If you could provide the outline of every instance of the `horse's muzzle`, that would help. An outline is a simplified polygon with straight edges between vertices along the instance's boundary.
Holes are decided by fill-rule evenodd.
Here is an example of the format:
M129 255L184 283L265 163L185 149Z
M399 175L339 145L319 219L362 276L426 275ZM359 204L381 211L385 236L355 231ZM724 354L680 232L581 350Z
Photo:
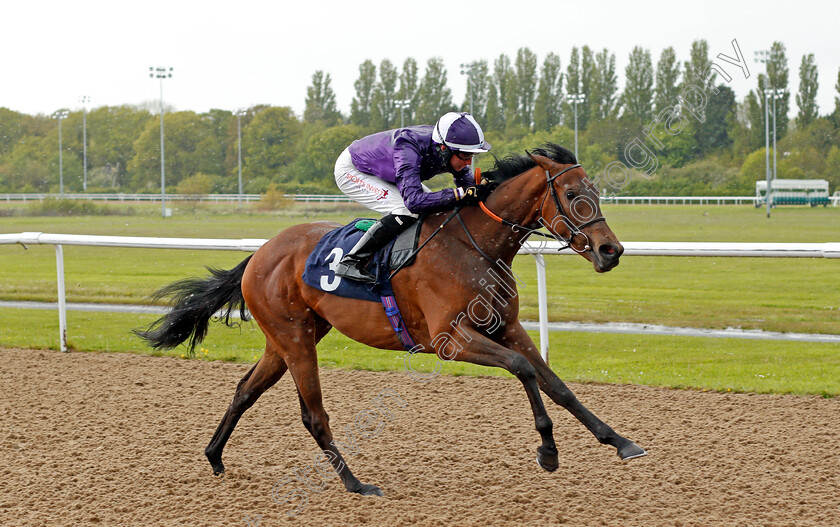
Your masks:
M619 260L624 251L623 246L617 242L615 243L601 243L593 252L593 264L596 271L600 273L608 272L619 264Z

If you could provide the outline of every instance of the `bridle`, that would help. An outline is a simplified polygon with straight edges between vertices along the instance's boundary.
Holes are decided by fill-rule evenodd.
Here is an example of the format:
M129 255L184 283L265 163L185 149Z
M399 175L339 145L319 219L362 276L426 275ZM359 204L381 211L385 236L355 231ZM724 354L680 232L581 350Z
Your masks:
M514 231L523 230L527 232L529 236L533 234L553 239L564 244L559 250L570 248L576 252L581 253L591 250L590 238L581 230L606 220L602 215L577 225L573 223L562 204L554 184L556 179L571 170L582 166L579 164L574 164L559 171L551 177L549 170L545 170L547 189L543 196L537 211L538 217L542 220L542 209L549 194L554 201L559 216L571 234L568 239L551 232L547 233L503 219L488 209L483 202L479 202L480 208L494 220L512 228ZM580 235L586 239L583 251L578 251L572 244L574 237Z

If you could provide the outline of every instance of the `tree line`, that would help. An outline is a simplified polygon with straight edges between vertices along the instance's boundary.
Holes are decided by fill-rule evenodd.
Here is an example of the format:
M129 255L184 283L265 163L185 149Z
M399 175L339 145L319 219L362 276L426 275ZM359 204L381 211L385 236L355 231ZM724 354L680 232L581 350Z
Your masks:
M765 71L756 75L756 87L740 101L712 66L708 43L697 39L682 62L673 47L662 49L655 64L650 50L636 46L629 55L623 91L619 91L615 54L606 49L572 48L564 68L560 55L549 53L541 60L528 48L520 48L514 57L503 54L492 61L478 60L462 65L465 99L455 104L448 83L450 77L441 58L429 58L423 69L410 57L399 66L384 58L378 65L367 59L361 65L348 115L338 111L330 73L316 70L306 91L304 115L297 117L290 107L256 105L238 116L229 111L216 109L203 113L176 110L165 114L166 188L184 193L237 192L240 130L244 191L258 194L273 186L288 192L335 192L331 169L337 156L350 142L368 133L416 124L433 124L442 113L454 110L471 111L484 128L497 156L523 152L549 140L573 148L575 127L578 131L579 157L591 175L617 161L628 163L628 147L643 133L656 145L657 169L651 174L636 172L617 192L629 195L751 194L756 180L764 178L765 104L775 105L775 121L769 122L778 139L779 178L828 178L836 190L840 180L840 96L831 112L821 114L815 100L819 84L814 54L801 57L798 90L779 92L775 99L765 97L765 90L788 89L790 72L784 44L776 41L768 52ZM81 191L83 184L83 135L87 136L87 190L91 192L156 192L160 183L160 119L145 108L126 105L71 112L61 123L65 192ZM45 192L59 189L58 121L43 115L26 115L0 107L0 192ZM702 109L702 119L692 120L677 134L652 129L650 124L668 108L680 107L680 93L702 73L710 73L702 79L715 92ZM480 165L485 170L492 166L492 156L481 156ZM792 123L787 117L793 100L799 109ZM835 92L840 95L839 70Z

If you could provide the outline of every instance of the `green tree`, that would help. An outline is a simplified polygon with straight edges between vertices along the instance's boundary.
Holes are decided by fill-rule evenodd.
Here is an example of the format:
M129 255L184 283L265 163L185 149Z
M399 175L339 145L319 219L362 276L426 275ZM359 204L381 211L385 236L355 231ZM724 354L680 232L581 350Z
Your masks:
M493 131L500 132L504 130L504 119L500 109L499 101L496 86L491 82L488 87L488 98L485 113L485 123L484 127L485 131Z
M395 100L397 89L397 84L399 75L395 66L388 59L384 59L380 64L380 79L377 89L380 100L376 106L377 112L381 119L380 124L382 130L392 129L399 119L398 110L395 105Z
M752 151L765 145L765 100L762 87L766 81L766 77L761 74L759 76L759 89L751 92L746 96L745 100L750 132L749 151Z
M529 48L519 48L515 64L517 96L517 109L518 119L521 125L530 129L533 121L533 116L537 85L537 57Z
M833 114L834 124L837 129L840 129L840 98L835 94L835 108ZM838 69L837 83L835 85L835 89L838 95L840 95L840 69Z
M435 123L440 116L455 109L452 99L451 92L447 85L447 72L442 59L437 57L428 59L424 76L418 91L418 106L416 118L419 122L429 124Z
M510 90L515 92L515 88L511 80L516 78L513 74L509 58L505 54L501 54L494 62L493 84L497 93L497 98L499 106L499 114L502 120L502 128L507 127L507 121L512 115L515 110L508 107L511 101L516 99L509 94Z
M182 180L178 183L175 189L176 193L188 195L196 195L209 194L217 191L222 182L220 176L215 176L202 173L197 173Z
M787 133L788 124L789 120L788 115L790 108L790 94L788 90L789 73L786 55L786 47L780 42L774 42L770 51L770 57L767 63L767 80L769 89L784 90L784 93L780 99L776 100L776 131L778 139L782 137ZM772 126L772 113L771 116L771 136L773 132ZM770 102L772 111L773 100L771 98Z
M363 127L370 127L372 101L376 84L376 67L371 60L366 60L359 66L359 76L354 85L356 91L356 95L351 102L351 106L350 123Z
M840 191L840 149L836 145L831 147L827 156L824 169L823 178L829 181L830 185L830 191L833 192Z
M230 145L236 142L236 119L232 111L219 109L210 109L209 111L200 115L201 119L208 122L210 128L212 149L207 154L217 160L217 164L209 175L220 176L231 174L230 168L234 165L233 161L237 159L236 154L229 160ZM217 185L212 189L216 192L227 191L235 191L231 181L222 179L220 181L230 181L231 185L221 188Z
M818 116L818 109L816 101L816 97L818 88L818 73L813 53L807 55L803 55L800 67L800 79L799 92L796 96L796 101L799 108L799 113L797 117L797 127L804 127L813 122Z
M581 103L577 104L578 121L578 126L580 130L586 129L589 118L590 99L592 95L590 91L590 78L586 76L591 73L591 69L585 70L581 64L581 52L577 47L573 47L570 56L569 64L566 69L566 93L571 96L582 94L587 98ZM575 119L575 106L569 99L565 99L562 105L562 121L568 126L573 126ZM584 46L583 54L591 56L588 47Z
M57 154L49 154L57 148L56 139L31 135L25 135L15 142L10 152L0 157L0 187L9 192L50 192L50 185L58 185Z
M763 181L766 179L766 173L765 148L763 147L748 155L744 160L738 174L738 182L739 186L755 190L755 182L760 180ZM772 158L772 152L770 154Z
M523 124L520 120L518 90L516 89L517 85L517 80L515 70L511 69L506 72L507 79L505 83L507 87L503 106L505 110L504 116L505 124L505 130L507 134L521 135L523 130L525 129Z
M631 52L628 65L626 69L626 84L622 99L623 106L626 113L645 123L650 121L652 117L653 85L653 70L650 51L637 46Z
M667 47L662 52L657 65L655 94L654 105L656 111L658 112L670 106L676 106L678 102L679 90L678 84L679 72L679 65L676 59L676 55L673 47Z
M334 185L333 180L334 169L336 160L343 150L355 140L361 137L365 131L356 125L339 125L322 130L312 135L308 140L301 156L301 161L307 165L305 180L312 180L328 184L331 189Z
M561 114L561 107L563 95L562 90L562 74L560 56L550 52L544 59L541 71L537 96L534 109L534 125L535 131L549 131L560 124Z
M24 135L24 131L22 125L25 115L18 112L16 112L4 107L0 107L0 156L11 152L15 145Z
M397 93L397 100L408 101L408 106L402 109L401 120L408 126L417 122L414 117L418 106L418 90L419 84L418 67L416 61L412 58L407 58L403 64L402 71L399 78L400 82L400 87Z
M128 183L127 174L129 164L136 155L135 144L148 126L159 126L159 118L154 118L148 111L127 105L98 107L87 113L88 161L91 168L104 170L112 186L119 187ZM159 165L159 157L156 153L154 157ZM92 182L92 187L96 186L96 182ZM159 132L157 138L159 146Z
M326 74L321 70L316 70L312 77L312 82L311 86L307 87L307 94L305 102L304 121L310 123L322 123L328 126L332 126L336 124L341 120L341 116L337 108L334 91L331 86L331 79L330 74Z
M714 85L717 75L711 68L712 62L709 58L709 46L707 41L701 39L692 42L690 53L690 60L685 63L684 84L693 84L703 86L710 85Z
M470 62L465 70L467 77L467 89L465 93L465 99L462 107L463 111L470 111L479 122L486 122L487 107L488 103L489 91L491 85L487 60L481 60Z
M297 154L298 143L301 133L301 125L290 107L268 107L256 113L243 135L243 149L248 161L243 170L243 177L247 178L251 191L263 192L270 182L281 182L291 175L285 170L294 160Z
M665 147L660 154L657 154L663 164L676 168L683 168L695 158L695 153L697 148L697 144L689 128L685 133L673 135L665 133L661 138Z
M778 142L779 154L789 156L793 151L804 149L811 149L817 152L820 156L825 157L828 155L830 149L836 142L836 131L830 118L826 117L819 117L807 126L797 127L792 130L783 138Z
M570 95L581 93L581 77L580 54L579 49L573 46L570 55L569 63L566 68L565 81L566 89L566 93ZM561 120L568 125L574 122L574 107L565 97L562 106L562 112L563 116Z
M577 104L578 127L581 131L587 129L592 112L594 91L597 83L596 64L591 49L584 45L580 52L577 47L573 47L566 75L567 77L566 88L567 94L582 94L586 97L583 102ZM574 105L567 100L563 106L565 115L564 122L568 124L574 122Z
M780 149L778 154L785 154L779 156L778 165L778 178L801 179L818 179L822 177L825 171L826 157L814 148L806 145L789 151Z
M224 152L215 139L211 122L190 111L169 113L164 116L165 136L165 168L166 184L175 187L182 180L201 172L220 176ZM160 127L154 118L147 122L144 130L134 144L135 156L128 164L128 171L135 188L145 190L160 187Z
M618 109L616 103L617 83L615 55L611 53L605 48L596 55L596 66L592 73L593 77L591 94L590 113L592 118L602 120L617 113Z
M717 88L718 92L716 95L709 95L704 111L705 121L695 123L695 137L698 150L702 156L728 147L732 144L732 140L729 136L729 128L736 108L735 95L732 89L721 83Z

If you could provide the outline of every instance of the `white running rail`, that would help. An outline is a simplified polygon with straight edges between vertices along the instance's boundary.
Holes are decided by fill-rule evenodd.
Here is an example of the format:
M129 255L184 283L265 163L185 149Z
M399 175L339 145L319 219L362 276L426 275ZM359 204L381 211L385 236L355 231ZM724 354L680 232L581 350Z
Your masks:
M0 244L41 245L55 245L56 256L60 342L60 351L67 351L65 283L62 245L138 248L171 249L255 251L268 240L262 239L218 239L139 237L57 234L36 232L0 234ZM624 255L637 256L750 257L783 257L840 258L840 242L818 243L759 243L705 242L621 242L625 249ZM549 336L547 312L547 293L544 255L572 255L576 253L568 249L559 252L560 243L553 242L526 242L518 254L533 254L537 265L540 339L540 350L544 360L548 361L548 346Z

